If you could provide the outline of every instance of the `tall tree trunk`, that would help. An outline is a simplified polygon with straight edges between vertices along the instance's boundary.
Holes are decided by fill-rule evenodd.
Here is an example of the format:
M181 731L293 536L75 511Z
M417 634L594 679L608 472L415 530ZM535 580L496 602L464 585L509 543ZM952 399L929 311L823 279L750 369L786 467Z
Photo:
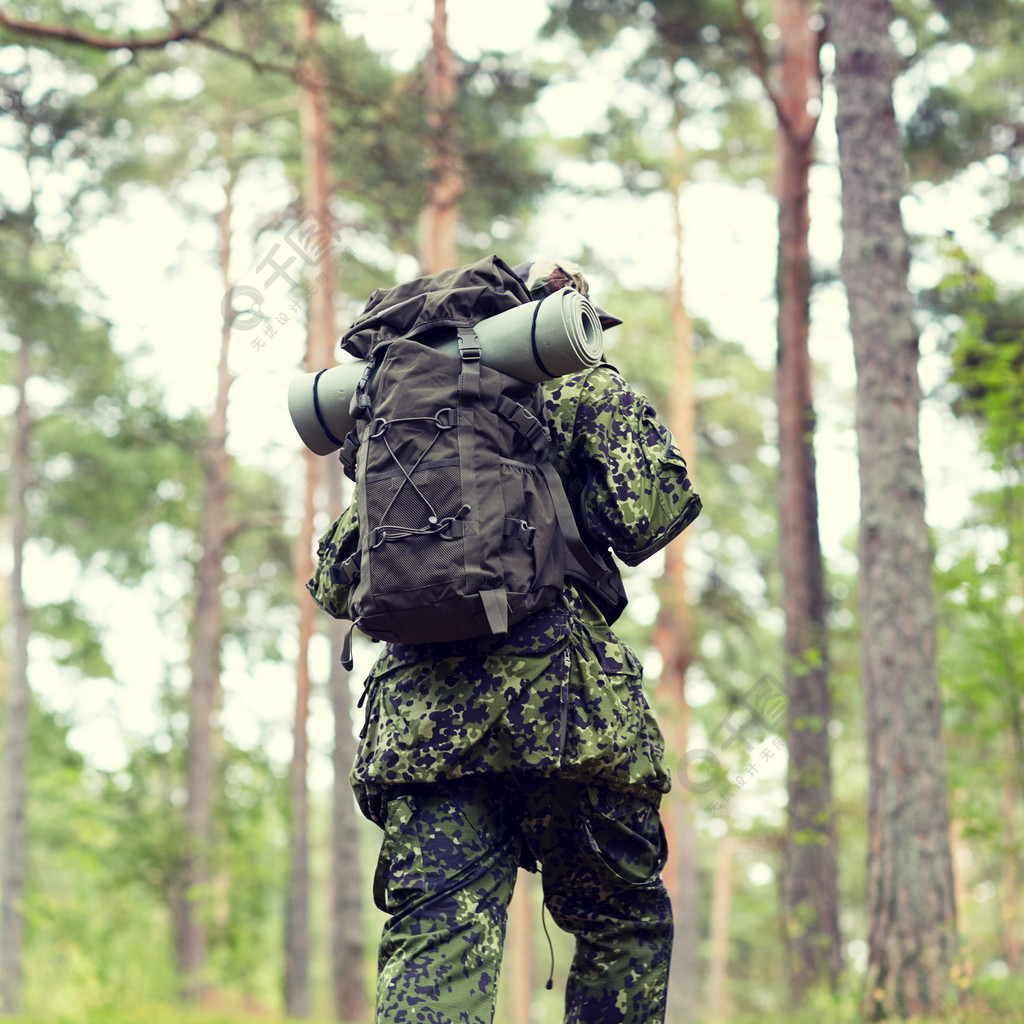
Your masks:
M223 629L222 598L224 552L227 534L226 509L230 460L226 449L228 397L233 378L228 369L228 350L231 334L229 323L222 326L215 402L203 451L204 490L200 526L201 553L195 576L196 598L193 616L186 774L187 778L185 883L175 915L177 964L186 1000L200 1000L205 990L204 972L207 960L207 923L211 904L209 850L212 837L212 813L214 782L213 736L220 684L220 651ZM231 284L229 272L234 176L226 185L226 201L220 217L222 283L227 291Z
M354 1021L364 1018L367 1006L363 975L362 891L355 806L347 779L355 755L348 673L341 663L346 624L330 619L326 627L332 655L328 684L334 719L332 822L330 881L331 980L336 1011L341 1020ZM307 1016L310 1008L309 983L309 817L307 780L308 742L306 731L311 683L308 666L308 648L314 626L314 607L304 586L312 571L312 526L319 472L324 471L328 512L332 519L341 513L343 497L340 471L335 463L318 460L305 451L306 471L305 511L296 550L296 588L300 619L292 793L292 861L286 946L286 1001L293 1016ZM311 293L308 314L306 369L319 369L332 364L335 332L333 290L336 285L329 175L329 126L325 85L317 49L318 15L314 4L306 4L301 12L299 33L304 52L300 114L303 151L305 214L315 218L320 236L316 251L321 279L332 283Z
M332 839L331 862L332 896L331 930L332 936L332 972L335 1008L339 1020L350 1022L362 1021L367 1011L367 1000L363 977L364 937L362 916L363 892L357 825L357 812L348 779L355 755L355 742L352 732L349 675L340 662L346 627L343 622L332 620L328 624L332 653L332 665L329 683L334 719L334 784L332 796Z
M364 1019L368 1009L364 977L363 885L358 842L358 815L348 778L356 754L348 673L341 661L348 627L344 621L328 619L326 629L332 656L328 684L334 721L331 863L331 893L332 976L335 1007L339 1019L352 1022ZM303 132L311 144L307 147L307 192L323 226L331 228L328 146L329 128L323 86L309 97L309 130ZM309 347L319 352L317 369L334 363L335 326L332 290L322 288L311 306L311 325L315 325L315 337L309 338ZM335 459L322 461L329 518L333 521L344 507L341 470ZM320 270L330 280L336 279L326 246L320 251ZM302 597L312 614L314 605L306 592Z
M525 870L520 870L510 909L508 944L508 990L511 996L509 1007L509 1024L530 1024L533 998L533 949L540 939L533 925L531 897L531 877Z
M432 273L457 265L455 230L459 212L459 200L464 186L459 146L455 61L447 40L446 0L434 0L431 49L426 62L427 83L427 101L426 124L429 130L427 173L427 198L420 220L420 262L423 273Z
M714 1021L727 1019L731 1011L728 989L728 973L730 920L734 889L734 865L738 840L736 836L730 833L724 836L718 845L712 887L707 996L707 1009L709 1018Z
M22 989L23 967L22 947L24 914L23 907L27 855L26 822L27 798L27 765L31 698L28 677L29 612L23 586L24 550L28 532L26 500L29 476L29 444L31 432L31 419L26 392L30 371L30 342L22 338L16 355L16 383L18 398L15 414L13 448L10 466L9 518L12 550L11 591L11 610L13 629L9 683L4 723L2 773L2 809L0 813L0 1015L14 1016L19 1011Z
M304 507L295 549L295 588L299 619L291 782L290 867L286 915L284 1000L290 1017L308 1018L311 1008L309 981L310 940L308 750L308 721L311 684L309 669L309 646L314 627L314 607L304 587L312 572L313 523L320 463L312 453L304 449L305 476ZM316 251L323 269L329 257L329 193L326 143L327 135L326 99L318 49L318 13L314 3L304 3L299 15L299 41L302 54L300 85L300 128L302 139L305 216L318 218L321 235ZM320 288L310 292L307 330L306 369L310 371L328 364L333 330L330 288Z
M862 662L869 769L868 816L868 880L869 944L865 1007L872 1018L937 1012L951 995L950 971L957 944L945 763L935 652L935 619L931 577L932 559L924 515L924 487L918 433L921 394L917 372L919 342L907 280L909 248L900 210L904 179L902 140L894 115L892 88L899 63L889 31L893 14L889 0L832 0L832 37L836 50L837 127L841 169L844 242L842 268L848 299L858 381L857 424L861 496L860 545L860 599L863 635Z
M798 1007L809 988L819 983L834 988L841 968L838 910L837 860L828 729L831 713L827 651L826 605L818 524L811 362L808 347L811 285L808 192L817 115L809 108L820 80L818 33L810 26L814 5L808 0L774 0L774 16L781 33L782 55L776 91L779 225L777 281L778 317L777 405L779 430L780 544L785 619L784 666L787 689L788 813L782 882L783 910L785 915L787 973L791 1005Z
M309 923L309 808L307 779L308 765L308 720L310 695L309 646L313 632L314 614L304 584L312 574L313 521L318 468L313 453L304 450L306 477L301 524L295 547L295 591L299 614L296 683L290 798L290 862L286 914L284 991L287 1012L290 1017L306 1018L310 1012L309 971L310 930Z
M668 996L670 1016L685 1020L693 1016L699 1003L699 932L697 843L693 794L678 784L673 787L665 806L666 831L669 837L669 857L663 874L674 906L675 928ZM665 724L669 750L681 758L688 749L690 714L685 691L686 675L692 660L692 629L685 555L688 533L684 533L666 549L664 575L659 588L660 610L654 641L663 661L659 688L666 709ZM683 228L680 205L685 182L685 156L678 142L678 126L681 115L678 111L672 134L677 139L670 182L674 213L675 265L671 296L671 318L673 327L672 368L666 417L669 427L688 462L692 476L695 456L695 416L693 396L693 329L683 297Z
M1011 974L1018 975L1021 965L1020 869L1020 851L1017 824L1019 798L1015 775L1004 786L1004 839L1003 872L1004 888L1002 904L1002 952Z

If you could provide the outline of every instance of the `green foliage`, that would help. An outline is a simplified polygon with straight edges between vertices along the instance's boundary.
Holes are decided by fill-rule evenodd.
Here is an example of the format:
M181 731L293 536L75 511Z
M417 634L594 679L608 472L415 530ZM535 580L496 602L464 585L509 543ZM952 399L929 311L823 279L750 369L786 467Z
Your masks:
M161 931L166 922L164 913L139 886L119 876L113 868L121 847L121 831L109 817L100 779L66 743L70 725L36 707L32 717L30 758L29 805L30 860L26 912L26 999L55 1020L77 1021L114 999L132 997L168 999L173 992L169 953ZM164 946L164 953L148 963L137 955L140 948L156 953Z
M1016 128L1020 98L1020 67L1024 37L1021 27L1024 5L1018 0L989 0L976 4L961 4L952 0L908 1L897 5L908 30L902 46L912 63L907 76L917 106L906 122L906 152L911 174L920 179L943 183L970 167L989 168L991 211L987 216L992 230L1003 234L1024 218L1024 193L1019 177L1010 170L1020 160L1022 141Z
M993 897L1002 890L1009 899L1013 891L1003 889L1008 864L1018 862L1017 806L1024 781L1024 722L1021 711L1024 683L1024 442L1021 424L1021 393L1024 358L1024 323L1020 294L1002 295L995 282L972 262L963 250L951 245L945 248L949 269L931 300L952 338L950 385L954 410L977 424L982 451L992 469L990 486L975 496L971 513L956 534L943 539L937 573L940 677L946 699L945 716L953 812L972 853L969 876ZM981 966L1005 956L1001 940L992 933L991 910L982 899L961 909L961 931L967 948Z
M525 111L536 99L545 82L538 72L513 55L485 54L460 75L458 113L461 129L460 145L465 177L465 190L460 203L461 217L468 231L489 233L496 221L501 223L509 237L502 240L506 245L515 238L511 228L528 217L550 184L550 170L542 168L536 144L524 135Z
M385 71L362 43L340 39L337 45L345 49L345 60L337 59L333 51L328 65L346 75L346 92L359 96L357 102L332 106L336 147L331 158L342 182L341 192L359 204L370 224L381 224L394 251L415 252L419 216L425 202L428 179L425 173L429 138L424 118L425 87L422 67L402 77ZM476 240L477 233L487 234L497 220L504 224L504 235L524 216L548 183L549 174L539 168L536 147L523 135L524 110L535 100L543 81L516 57L504 54L486 54L460 69L455 114L464 187L460 200L460 216L466 235L460 242L470 253L490 245Z
M56 642L53 646L53 655L57 664L75 667L84 677L110 678L113 674L103 647L102 627L83 615L82 611L73 600L65 600L30 609L31 632L36 635L46 635Z
M564 144L563 150L586 159L606 161L621 173L621 187L636 193L676 189L697 173L710 173L741 182L753 177L768 178L773 165L772 146L773 117L759 85L750 90L752 53L734 4L726 0L644 3L579 1L553 6L548 32L566 27L587 47L613 47L625 28L641 32L649 45L630 65L627 73L630 83L641 83L647 92L640 111L635 93L629 94L628 109L613 99L606 115L607 126ZM677 146L676 134L685 141Z
M11 1024L253 1024L260 1021L276 1024L336 1024L331 1018L321 1017L304 1018L300 1021L282 1016L269 1017L263 1012L246 1013L241 1010L191 1010L135 998L96 1010L87 1008L57 1015L20 1015L4 1019ZM228 998L225 1003L233 1004Z
M996 469L1011 471L1019 477L1024 465L1024 292L1001 294L994 279L980 268L962 248L950 243L943 250L949 268L931 298L937 314L942 318L952 339L952 372L950 381L954 389L953 409L960 414L969 416L979 425L984 446L993 459Z

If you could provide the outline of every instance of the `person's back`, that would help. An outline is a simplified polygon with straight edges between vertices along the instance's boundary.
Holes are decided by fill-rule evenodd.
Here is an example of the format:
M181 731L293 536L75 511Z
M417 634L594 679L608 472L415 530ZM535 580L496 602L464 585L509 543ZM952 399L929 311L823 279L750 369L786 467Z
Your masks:
M621 609L606 606L579 582L503 637L444 644L386 645L366 683L366 717L351 778L361 811L385 830L373 887L376 904L389 915L379 949L377 1021L491 1021L508 907L519 866L542 872L545 904L560 927L575 935L578 944L566 991L567 1020L651 1023L663 1019L672 930L670 901L659 877L666 851L657 805L669 787L662 737L644 696L639 660L608 625ZM633 566L666 545L699 514L700 503L686 476L686 463L650 406L612 367L604 366L544 385L553 462L574 504L581 529L602 555L609 550Z

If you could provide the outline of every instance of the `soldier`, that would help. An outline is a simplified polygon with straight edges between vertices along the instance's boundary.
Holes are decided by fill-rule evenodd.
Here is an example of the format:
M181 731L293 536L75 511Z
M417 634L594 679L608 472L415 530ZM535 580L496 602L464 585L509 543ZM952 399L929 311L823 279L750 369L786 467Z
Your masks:
M581 585L567 585L558 599L500 637L454 643L386 646L366 682L366 711L351 779L361 811L385 831L372 889L377 906L388 914L379 949L376 1021L491 1024L508 909L519 867L541 872L545 907L577 943L566 989L566 1021L653 1024L663 1020L672 936L672 907L660 877L667 846L658 807L669 786L662 735L645 699L638 658L609 628L625 601L614 608ZM650 405L608 364L543 385L553 461L575 504L580 525L594 547L634 566L662 548L696 518L701 506L687 476L686 462ZM515 268L535 300L571 284L586 295L589 287L578 266L566 261L536 260ZM345 607L326 601L326 566L357 549L354 506L331 534L309 589L332 614L344 616ZM622 323L598 308L604 327Z

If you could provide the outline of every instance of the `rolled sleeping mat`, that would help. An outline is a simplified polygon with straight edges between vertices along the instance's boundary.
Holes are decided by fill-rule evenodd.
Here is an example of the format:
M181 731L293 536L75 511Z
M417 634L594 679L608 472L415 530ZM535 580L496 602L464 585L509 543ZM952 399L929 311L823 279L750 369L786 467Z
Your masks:
M590 301L575 289L567 287L542 299L521 305L479 322L475 327L481 350L481 361L487 366L524 381L538 383L593 367L600 361L603 349L603 333L599 319ZM434 347L450 355L458 355L457 338L451 337Z
M367 366L365 361L355 360L321 371L302 375L291 382L288 393L288 407L293 424L305 446L318 455L326 455L338 449L354 425L354 420L350 413L350 407L356 388Z
M475 328L481 349L481 362L494 369L526 382L538 383L596 366L604 350L601 323L589 300L573 288L565 288L540 300L526 303L479 322ZM295 378L289 386L288 401L290 417L304 445L316 454L325 456L338 449L354 425L349 406L368 363L359 360ZM428 343L445 354L459 356L457 334L444 330L441 341Z

